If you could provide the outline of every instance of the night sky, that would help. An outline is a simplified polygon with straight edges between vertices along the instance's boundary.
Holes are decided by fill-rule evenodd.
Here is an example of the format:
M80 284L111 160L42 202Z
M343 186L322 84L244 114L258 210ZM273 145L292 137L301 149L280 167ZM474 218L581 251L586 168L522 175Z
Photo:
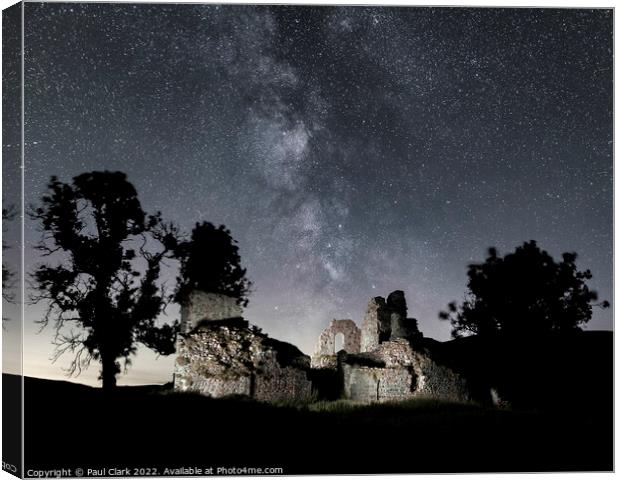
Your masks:
M38 201L52 173L66 181L87 170L123 170L137 189L145 211L160 211L186 229L203 220L226 225L239 243L241 258L255 287L245 317L274 337L294 343L310 354L320 331L334 318L352 318L360 325L368 298L399 289L406 291L410 316L417 317L424 335L447 341L451 328L436 315L448 302L464 298L467 263L482 261L491 245L506 253L530 238L556 257L565 251L577 251L579 268L591 268L594 277L590 284L605 299L612 300L612 10L222 6L206 5L26 4L25 113L26 202ZM29 325L40 313L40 306L27 309L26 373L55 377L66 364L48 365L52 350L47 333L35 336ZM172 359L152 363L153 355L140 353L135 370L119 382L170 380ZM613 312L596 310L590 328L611 329ZM31 246L40 236L28 222L25 239ZM40 260L31 255L26 264L27 270Z

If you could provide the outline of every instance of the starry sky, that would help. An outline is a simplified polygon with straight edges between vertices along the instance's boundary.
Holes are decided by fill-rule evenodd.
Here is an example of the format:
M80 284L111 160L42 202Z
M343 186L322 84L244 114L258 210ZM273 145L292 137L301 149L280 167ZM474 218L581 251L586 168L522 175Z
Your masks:
M202 219L227 226L238 242L242 260L255 287L245 317L275 337L295 344L310 354L318 335L332 318L351 318L360 325L368 298L400 289L406 292L410 316L416 317L424 334L443 341L450 338L450 326L436 315L448 302L464 298L467 264L483 260L490 245L505 253L532 238L553 255L576 250L580 268L591 268L594 277L590 283L604 299L612 300L612 10L332 7L26 3L25 19L25 202L38 202L52 173L67 181L86 170L123 170L136 187L145 211L158 210L187 229ZM29 306L26 313L26 374L61 378L63 361L50 365L49 333L35 334L33 323L43 307ZM131 372L118 383L168 381L173 362L141 351ZM595 309L590 329L612 329L612 312ZM27 220L25 241L32 246L40 235ZM96 381L95 367L77 381ZM40 261L33 253L26 260L27 271ZM179 310L171 306L167 316L175 319Z

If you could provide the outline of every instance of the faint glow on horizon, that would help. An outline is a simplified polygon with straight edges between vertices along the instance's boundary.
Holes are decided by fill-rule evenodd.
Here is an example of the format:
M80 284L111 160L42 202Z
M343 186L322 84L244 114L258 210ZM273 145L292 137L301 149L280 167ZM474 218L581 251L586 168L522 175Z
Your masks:
M403 9L334 7L320 10L270 6L165 5L147 10L119 4L28 3L26 68L27 105L26 144L26 204L38 201L52 173L66 181L85 170L104 169L126 171L148 213L158 210L187 230L200 219L227 225L238 242L243 263L255 287L245 317L271 335L311 353L317 336L332 318L351 318L360 325L369 298L398 289L405 290L410 316L417 318L425 336L448 340L450 325L437 319L437 311L464 295L467 263L482 261L489 245L505 252L532 238L556 257L563 251L578 251L580 268L591 268L600 298L612 300L612 13L608 10ZM63 359L51 366L51 330L36 335L33 320L41 316L40 306L27 306L24 373L47 378L62 378ZM166 382L171 380L173 357L159 358L143 349L118 383ZM33 224L26 222L27 270L40 260L30 248L40 237ZM596 310L590 328L612 328L611 311ZM96 384L98 367L95 363L78 381ZM165 318L177 319L179 309L171 308Z

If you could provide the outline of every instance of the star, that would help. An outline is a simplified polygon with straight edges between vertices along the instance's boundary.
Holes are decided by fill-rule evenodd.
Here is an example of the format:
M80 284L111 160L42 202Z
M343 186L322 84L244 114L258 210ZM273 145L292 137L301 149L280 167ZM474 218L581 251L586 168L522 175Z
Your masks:
M602 298L612 298L613 132L613 11L609 9L388 8L384 7L173 4L48 3L25 3L25 203L39 203L51 174L66 182L86 170L123 170L136 188L144 210L174 221L187 233L199 220L226 225L238 243L242 263L255 287L243 316L274 337L290 342L310 354L318 335L332 318L347 316L361 323L369 297L388 294L383 288L404 289L410 310L426 336L446 341L451 327L438 319L438 312L465 293L467 264L483 260L490 245L505 253L531 238L555 256L572 250L593 274L590 284ZM49 334L34 335L41 308L27 307L27 343L44 364L50 353ZM25 219L27 270L42 259L33 248L41 233L30 219ZM5 169L20 170L10 154L20 149L20 135L6 134ZM612 328L611 311L595 311L590 328ZM4 196L7 203L20 196L18 185L6 185ZM178 308L170 306L161 321L178 319ZM172 285L178 273L171 264L164 277ZM46 375L56 375L63 365L49 366ZM19 243L19 231L10 231L6 238ZM39 367L26 364L26 374Z

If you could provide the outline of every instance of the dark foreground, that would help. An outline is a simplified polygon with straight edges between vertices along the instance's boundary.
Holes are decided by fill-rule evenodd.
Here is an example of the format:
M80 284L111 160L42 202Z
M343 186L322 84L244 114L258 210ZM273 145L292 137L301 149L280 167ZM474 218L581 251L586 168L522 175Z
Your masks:
M70 469L75 476L76 469L105 471L107 476L115 475L111 468L130 469L126 474L166 474L165 469L213 468L216 474L219 467L279 467L284 474L521 471L612 470L612 420L607 411L558 411L550 413L498 410L474 406L421 401L400 404L357 407L339 402L314 406L277 407L240 399L216 400L189 394L162 393L161 388L124 388L116 395L106 395L96 389L60 382L26 379L26 429L25 474L31 470ZM181 470L185 477L191 470Z
M171 475L261 473L255 469L278 468L269 474L483 472L574 471L609 471L613 469L613 410L612 373L613 339L610 332L593 332L560 340L553 339L510 345L485 345L472 339L444 344L446 359L479 374L480 385L491 378L514 400L513 409L497 409L489 406L455 404L426 400L392 404L360 406L341 401L320 403L275 406L244 399L212 399L194 394L173 393L167 386L121 387L113 394L77 384L25 378L25 475L33 477L46 470L58 470L55 475L70 476ZM3 388L19 388L20 378L4 375ZM4 411L4 422L15 417Z

